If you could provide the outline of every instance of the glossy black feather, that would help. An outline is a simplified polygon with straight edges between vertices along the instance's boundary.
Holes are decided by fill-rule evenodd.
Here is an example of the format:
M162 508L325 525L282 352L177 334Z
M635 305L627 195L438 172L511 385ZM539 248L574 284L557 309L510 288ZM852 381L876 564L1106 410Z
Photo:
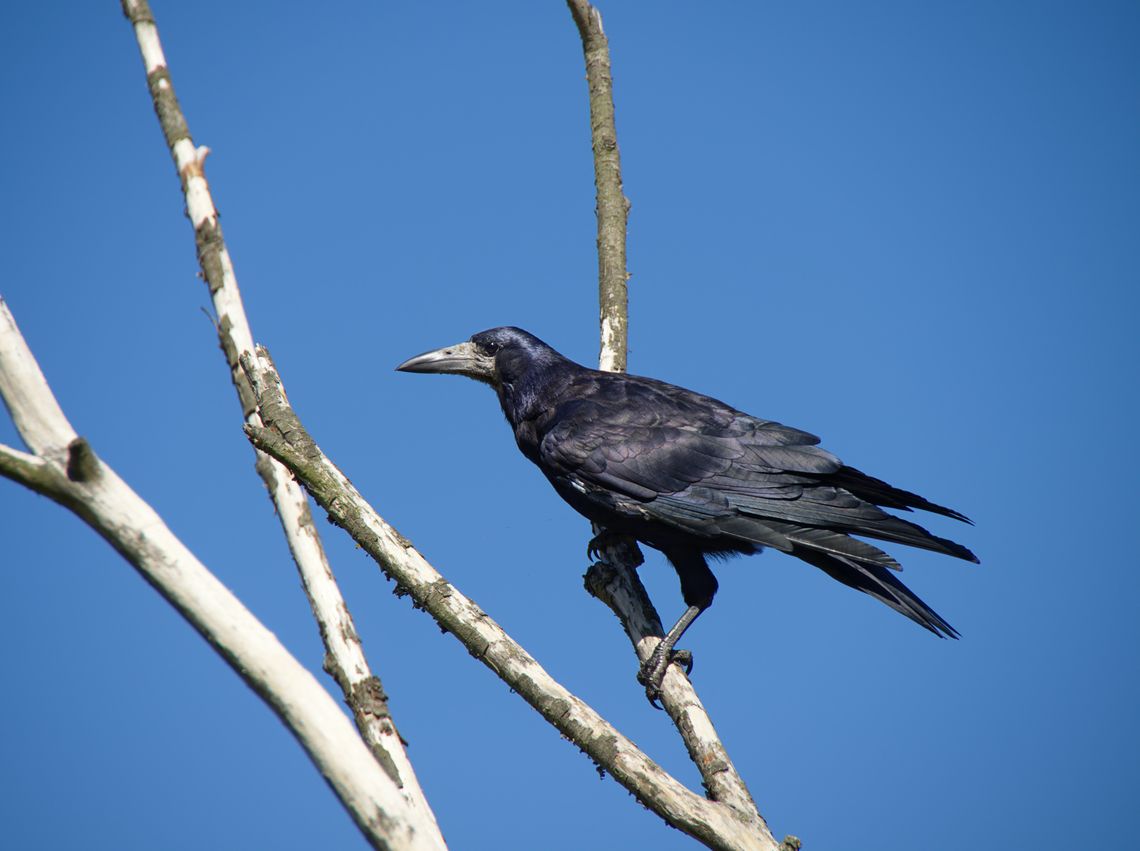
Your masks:
M531 335L516 328L499 328L473 336L471 344L494 359L493 385L522 452L541 469L562 497L583 515L611 531L628 534L664 552L680 574L685 602L703 609L710 603L717 586L704 556L755 552L767 545L820 568L839 581L875 597L935 633L955 637L955 630L891 574L900 568L896 560L861 537L905 544L977 562L967 548L881 509L924 510L965 521L964 515L844 465L836 456L819 447L816 435L743 413L715 399L653 379L597 371L571 362Z

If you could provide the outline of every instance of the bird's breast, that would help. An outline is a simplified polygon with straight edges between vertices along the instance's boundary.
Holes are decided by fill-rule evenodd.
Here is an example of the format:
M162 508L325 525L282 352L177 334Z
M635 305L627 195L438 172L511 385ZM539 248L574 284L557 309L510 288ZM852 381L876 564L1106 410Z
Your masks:
M524 420L515 425L514 430L516 442L520 450L528 459L537 464L539 460L540 437L534 421Z

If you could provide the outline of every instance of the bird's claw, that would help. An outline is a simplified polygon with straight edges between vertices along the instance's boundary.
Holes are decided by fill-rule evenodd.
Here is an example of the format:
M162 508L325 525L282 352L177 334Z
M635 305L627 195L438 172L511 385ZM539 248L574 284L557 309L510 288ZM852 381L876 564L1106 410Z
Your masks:
M638 682L645 687L647 699L653 707L659 709L663 708L659 703L663 679L670 663L677 663L683 670L686 676L691 672L693 665L693 658L691 652L687 650L676 650L668 654L654 652L651 656L641 667L637 675Z
M639 566L643 563L644 559L635 541L625 535L602 528L588 543L587 552L588 558L594 561L606 561L607 550L616 550L623 559L633 567Z
M644 686L647 699L654 708L659 709L664 709L658 702L661 692L661 685L664 674L664 670L663 666L658 672L649 668L649 663L645 663L639 671L637 677L638 682Z
M602 561L602 551L603 547L599 542L600 535L590 539L587 548L587 555L589 560L594 561Z

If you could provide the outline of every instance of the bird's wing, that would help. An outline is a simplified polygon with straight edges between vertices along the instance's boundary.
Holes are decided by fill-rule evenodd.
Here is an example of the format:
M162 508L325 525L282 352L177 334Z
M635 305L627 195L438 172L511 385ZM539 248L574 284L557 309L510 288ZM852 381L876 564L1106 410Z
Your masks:
M968 550L888 513L833 482L848 470L836 456L818 447L815 435L741 413L707 397L652 382L618 385L632 399L580 398L561 407L540 443L542 466L584 493L618 494L636 501L644 515L703 538L725 537L791 552L805 548L897 569L897 562L874 546L847 536L852 533L908 544L973 559Z

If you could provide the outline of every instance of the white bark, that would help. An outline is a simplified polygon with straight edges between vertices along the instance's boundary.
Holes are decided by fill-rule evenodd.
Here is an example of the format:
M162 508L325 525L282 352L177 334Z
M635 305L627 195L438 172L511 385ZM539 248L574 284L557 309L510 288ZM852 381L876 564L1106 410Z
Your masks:
M207 570L167 527L161 518L80 439L62 412L4 301L0 298L0 392L24 441L35 456L0 445L0 473L43 493L76 513L113 545L199 631L286 723L347 807L371 843L379 849L441 849L445 847L434 820L425 817L423 811L409 805L395 782L386 774L339 707L316 680L244 606Z
M600 319L600 346L599 369L603 371L621 371L618 366L622 361L621 351L628 351L626 328L619 317L608 316L603 309Z

